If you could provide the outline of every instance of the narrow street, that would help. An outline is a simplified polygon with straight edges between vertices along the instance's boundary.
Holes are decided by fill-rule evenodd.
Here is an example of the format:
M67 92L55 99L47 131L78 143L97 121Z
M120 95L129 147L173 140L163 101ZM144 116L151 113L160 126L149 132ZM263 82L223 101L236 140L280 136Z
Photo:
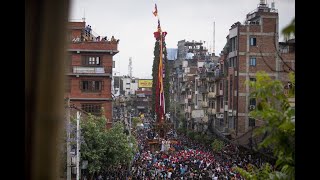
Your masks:
M227 179L238 179L236 180L244 179L239 173L232 169L233 167L237 166L246 169L249 163L259 167L262 161L260 156L255 157L242 149L235 146L229 143L225 143L225 145L220 152L213 152L212 148L204 145L199 142L192 141L191 139L182 134L178 134L175 139L177 143L171 143L169 151L161 149L162 150L152 152L149 144L150 136L151 128L137 129L135 133L139 147L139 152L137 152L131 165L130 173L127 168L128 167L120 166L116 169L110 169L103 179L125 179L123 178L132 179L143 179L147 180L152 179Z

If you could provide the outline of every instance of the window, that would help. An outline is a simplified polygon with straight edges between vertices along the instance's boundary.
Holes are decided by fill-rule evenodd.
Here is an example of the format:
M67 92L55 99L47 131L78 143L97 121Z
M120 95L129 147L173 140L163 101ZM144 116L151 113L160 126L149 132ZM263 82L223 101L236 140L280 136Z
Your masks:
M251 83L252 82L256 82L256 78L250 78Z
M83 80L85 81L81 81L80 84L80 88L82 91L83 92L100 92L103 88L103 81L97 81L87 80Z
M254 98L250 98L249 104L252 105L254 105L255 107L256 103L256 99Z
M98 66L102 65L100 59L100 57L96 56L84 56L82 63L82 65L89 66Z
M222 82L220 82L220 90L222 90Z
M236 67L237 66L236 62L237 64L236 59L236 57L231 57L233 58L229 58L229 67Z
M250 64L248 65L252 66L256 66L256 57L250 57L250 63L249 61Z
M234 37L230 39L230 47L231 49L230 48L231 52L232 52L236 50L237 48L237 37Z
M230 74L230 97L232 98L233 87L231 86L233 86L232 77Z
M212 92L215 92L215 84L213 82L212 86L212 90L211 88Z
M229 58L229 67L233 67L233 62L232 58Z
M249 118L249 127L254 127L255 125L255 119L251 118Z
M220 108L223 109L223 98L224 97L220 98Z
M256 46L256 38L254 37L250 37L250 46Z
M209 107L215 109L215 101L210 101L209 103Z
M93 115L100 116L101 114L101 110L102 104L81 104L81 109L88 113L91 113Z
M225 94L226 100L227 102L228 100L228 88L226 86L225 90L226 89L225 93L227 94ZM224 81L226 82L226 85L228 85L228 80Z

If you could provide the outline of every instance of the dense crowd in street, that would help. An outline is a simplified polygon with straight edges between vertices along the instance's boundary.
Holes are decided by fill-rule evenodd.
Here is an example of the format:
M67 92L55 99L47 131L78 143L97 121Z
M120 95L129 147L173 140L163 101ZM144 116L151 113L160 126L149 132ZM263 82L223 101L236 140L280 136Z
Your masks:
M152 131L148 129L139 129L136 136L138 143L139 150L134 157L131 167L128 172L128 166L121 166L110 168L107 173L97 179L134 179L138 180L167 179L188 179L220 180L240 180L245 179L232 168L236 166L246 169L249 163L259 167L262 163L261 156L256 156L246 152L234 145L227 142L221 152L213 152L211 147L207 147L200 143L196 142L181 134L176 139L176 143L171 145L170 151L163 151L163 149L152 153L148 141L148 132ZM172 152L171 149L175 149Z

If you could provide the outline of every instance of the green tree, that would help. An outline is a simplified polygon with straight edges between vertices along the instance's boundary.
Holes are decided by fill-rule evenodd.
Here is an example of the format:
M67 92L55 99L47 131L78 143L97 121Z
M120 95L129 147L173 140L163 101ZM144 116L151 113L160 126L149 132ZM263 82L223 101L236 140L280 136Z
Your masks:
M291 23L286 26L282 31L282 33L285 37L286 40L290 39L291 37L295 37L295 17L291 22Z
M249 114L252 118L265 121L264 125L254 131L254 136L258 136L263 134L267 134L266 138L259 144L258 148L270 148L272 149L277 160L275 165L276 169L268 174L268 178L264 176L262 177L260 172L257 173L251 172L252 177L248 179L295 179L295 124L294 119L295 113L295 109L290 106L289 98L294 98L294 87L295 89L294 73L290 73L291 85L289 96L285 94L284 85L280 81L271 79L265 72L257 72L257 82L250 82L250 89L252 89L251 98L256 98L256 102L258 102L257 108ZM268 170L269 165L265 165L260 171L264 171ZM238 168L236 169L241 173L250 173ZM255 167L255 172L259 171Z
M169 92L170 86L169 80L170 81L169 77L170 73L170 69L168 65L167 53L166 44L164 40L163 39L162 45L164 58L163 59L163 66L165 70L164 78L163 80L163 84L165 100L165 105L166 111L169 111L170 109L170 96ZM155 43L154 54L154 58L152 70L153 83L152 90L152 102L155 102L156 90L156 86L158 82L158 76L160 56L160 42L158 39ZM152 103L152 107L151 112L153 114L155 114L155 103Z
M142 123L142 120L138 117L133 117L132 120L132 124L133 128L137 128L135 127L140 123Z
M154 53L154 57L152 71L152 75L153 79L152 84L153 82L152 89L152 102L155 102L156 100L156 89L158 81L158 74L159 62L159 58L160 48L159 41L157 41L155 42ZM151 112L154 116L155 113L155 103L152 103L152 107Z
M223 148L224 146L224 142L218 139L214 139L214 140L211 145L213 149L213 151L218 152L220 152Z
M81 134L83 138L83 142L81 145L81 160L88 160L88 172L92 179L94 175L104 172L107 167L120 164L128 164L133 158L134 154L137 149L137 144L134 138L124 134L124 129L123 124L119 123L115 123L111 129L106 129L106 118L102 116L101 117L90 115L82 120L81 121ZM132 145L131 147L130 142Z

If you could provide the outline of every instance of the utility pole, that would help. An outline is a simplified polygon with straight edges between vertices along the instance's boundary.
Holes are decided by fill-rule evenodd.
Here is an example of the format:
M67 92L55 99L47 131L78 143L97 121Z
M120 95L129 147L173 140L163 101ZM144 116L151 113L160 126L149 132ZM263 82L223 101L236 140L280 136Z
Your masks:
M77 152L76 167L77 171L76 176L76 180L79 180L80 178L80 169L79 165L80 159L80 141L79 143L80 139L80 116L81 114L78 110L77 112L77 139L76 137L77 145Z
M71 149L70 144L70 99L68 96L67 103L67 126L66 130L67 136L67 180L71 180L71 158L70 153Z
M130 115L129 120L129 124L130 122L129 127L129 134L131 137L131 130L132 124L131 113L129 113L129 117Z

